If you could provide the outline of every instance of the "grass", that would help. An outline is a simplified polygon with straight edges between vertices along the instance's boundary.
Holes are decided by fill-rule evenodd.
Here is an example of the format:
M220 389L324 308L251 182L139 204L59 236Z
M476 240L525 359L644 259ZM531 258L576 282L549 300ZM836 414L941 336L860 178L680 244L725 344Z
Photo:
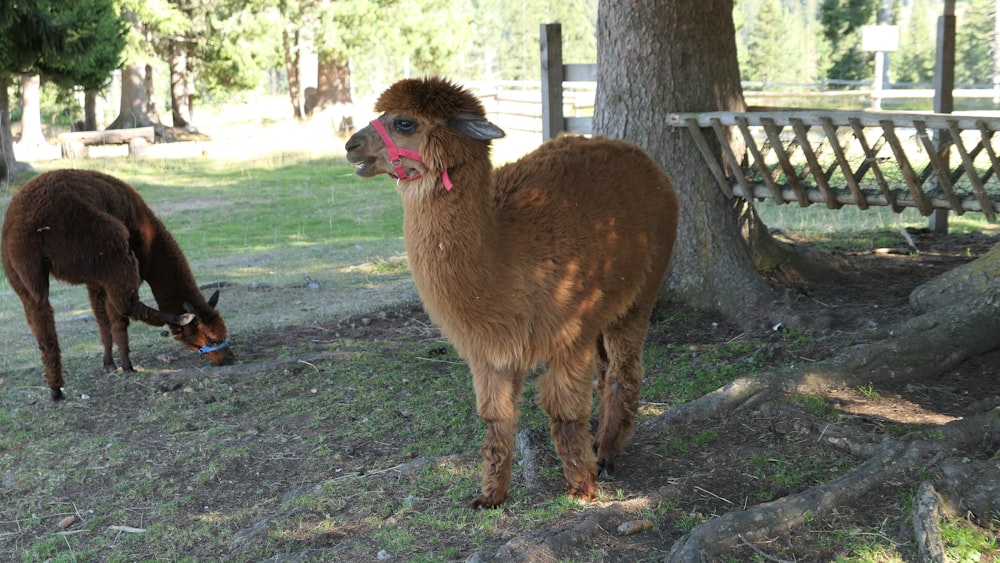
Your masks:
M207 370L166 389L177 357L176 345L153 328L134 323L129 333L141 371L135 376L99 373L100 349L84 289L55 282L51 288L72 398L58 407L46 403L37 349L9 283L0 281L0 559L16 561L262 560L279 553L303 553L302 560L374 560L381 553L401 561L455 561L478 549L494 549L512 537L562 522L588 510L562 495L562 466L548 458L538 470L546 490L533 492L516 481L503 511L471 512L465 507L480 485L478 450L484 434L466 367L447 344L414 331L385 342L334 334L322 323L415 300L401 238L401 209L391 180L358 180L339 152L262 150L238 157L95 158L72 162L72 166L109 172L134 185L177 237L200 283L223 282L220 309L229 325L236 354L285 363L250 376L220 375ZM758 343L738 338L720 345L692 342L648 347L641 417L647 418L756 370L774 366L773 358L758 353ZM766 221L842 245L841 231L863 232L849 244L860 249L893 244L895 223L875 209L856 216L858 221L821 225L813 209L763 206ZM841 469L769 455L736 462L760 484L747 494L770 500L781 490L827 479ZM715 514L708 508L679 503L637 507L637 516L655 521L658 528L684 533ZM699 455L721 438L716 430L665 435L655 456ZM865 529L838 544L841 550L863 559L869 547L891 557L891 547ZM537 389L528 382L520 425L547 436L547 420L536 404ZM949 542L995 556L997 546L957 530ZM692 311L678 310L653 329L669 333L672 325L710 322ZM629 502L644 494L613 483L601 501ZM307 337L278 339L292 326L317 329ZM806 397L803 408L830 417L821 399ZM80 517L80 525L61 531L54 524L70 514ZM806 335L789 333L783 345L793 348L807 343ZM335 361L300 360L330 351L342 353ZM601 560L607 552L588 548L578 560ZM36 163L40 171L65 166L66 162ZM337 545L337 554L309 552Z

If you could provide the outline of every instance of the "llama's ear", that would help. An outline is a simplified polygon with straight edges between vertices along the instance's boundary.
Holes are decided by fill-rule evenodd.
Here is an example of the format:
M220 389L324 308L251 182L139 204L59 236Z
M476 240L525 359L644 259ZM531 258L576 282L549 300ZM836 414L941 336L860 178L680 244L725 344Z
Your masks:
M219 290L216 290L211 296L208 300L207 302L210 307L215 308L219 298Z
M460 113L456 117L449 120L448 126L464 134L473 139L480 140L489 140L501 138L505 136L504 131L497 126L481 116L469 113Z
M193 313L186 313L179 316L177 324L179 326L185 326L191 323L196 317Z

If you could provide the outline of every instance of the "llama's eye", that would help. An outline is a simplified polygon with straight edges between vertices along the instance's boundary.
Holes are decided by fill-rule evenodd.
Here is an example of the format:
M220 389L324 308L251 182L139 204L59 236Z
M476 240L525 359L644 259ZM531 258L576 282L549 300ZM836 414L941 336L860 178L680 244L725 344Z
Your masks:
M416 130L417 126L417 121L405 118L396 118L394 124L397 131L404 134L408 134L412 133Z

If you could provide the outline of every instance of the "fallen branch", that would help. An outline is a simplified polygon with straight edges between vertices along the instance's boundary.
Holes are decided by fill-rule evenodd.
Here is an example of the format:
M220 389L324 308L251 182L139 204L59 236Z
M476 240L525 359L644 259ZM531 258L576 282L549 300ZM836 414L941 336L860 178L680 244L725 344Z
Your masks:
M109 526L109 530L128 533L144 533L148 530L145 529L122 525L113 525Z

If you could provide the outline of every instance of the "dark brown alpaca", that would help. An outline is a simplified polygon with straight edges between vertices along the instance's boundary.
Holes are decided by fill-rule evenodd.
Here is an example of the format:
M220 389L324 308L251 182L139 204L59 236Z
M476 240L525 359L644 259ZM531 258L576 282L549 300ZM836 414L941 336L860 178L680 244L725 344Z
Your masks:
M86 285L104 349L103 366L110 371L116 369L112 354L112 343L118 347L122 371L134 371L130 358L127 330L131 318L155 326L169 325L172 335L190 349L201 353L217 365L230 365L235 359L228 345L226 324L215 308L218 298L217 290L207 302L197 286L186 259L174 239L133 188L118 179L98 172L78 170L59 170L42 174L25 184L12 198L3 225L0 247L5 274L23 303L28 324L37 339L52 400L63 399L63 378L60 351L49 294L49 275L69 283ZM159 308L153 309L139 301L139 286L144 280L149 286Z
M347 141L347 157L361 177L384 173L397 178L404 211L404 237L413 276L426 310L471 366L479 413L488 426L484 443L482 491L473 507L496 507L506 499L510 483L520 395L528 371L545 362L549 370L539 378L539 402L550 418L551 436L560 455L571 496L588 501L596 499L598 467L611 473L633 430L643 372L641 357L649 319L672 253L678 221L678 201L671 183L656 163L637 147L624 142L599 138L564 137L551 141L514 163L492 170L489 143L504 133L486 119L483 106L473 94L441 78L398 81L380 96L375 107L382 115ZM591 438L590 421L595 375L600 396L597 436Z

